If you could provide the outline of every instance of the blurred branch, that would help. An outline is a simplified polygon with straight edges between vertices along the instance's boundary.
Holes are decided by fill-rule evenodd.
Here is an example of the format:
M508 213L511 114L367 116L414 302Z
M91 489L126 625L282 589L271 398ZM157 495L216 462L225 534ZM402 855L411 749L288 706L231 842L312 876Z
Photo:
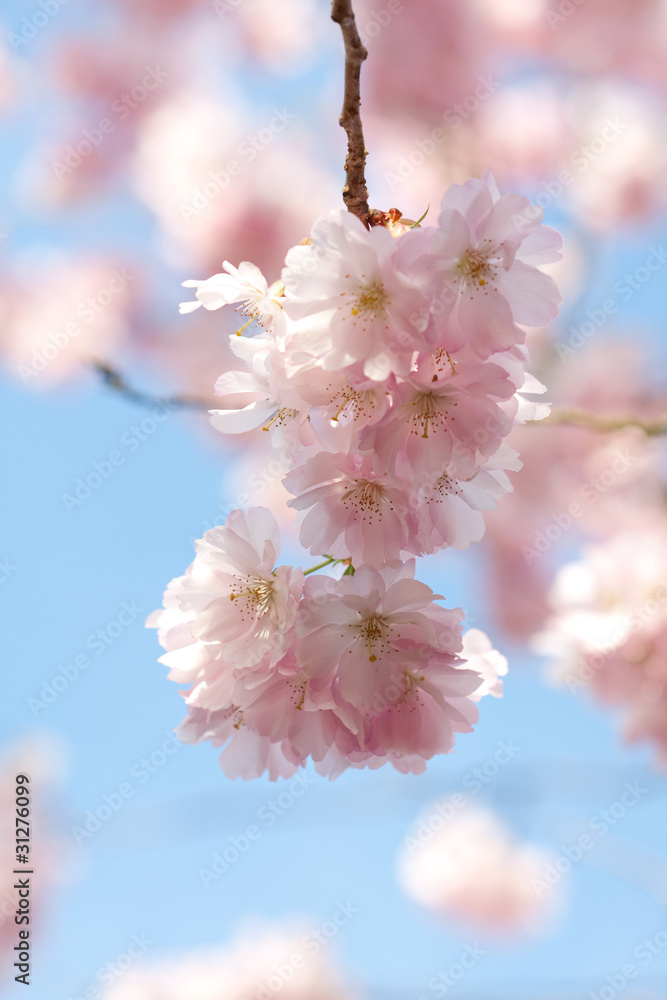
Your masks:
M145 407L186 408L196 409L207 411L215 405L213 401L209 401L195 397L183 396L168 396L159 398L135 388L128 383L124 377L107 363L99 360L92 360L89 365L96 372L107 387L119 393L132 403Z
M369 208L365 172L366 151L360 112L360 75L361 65L367 56L367 51L361 41L357 28L351 0L332 0L331 19L341 27L345 51L344 99L339 123L346 131L348 142L348 151L345 164L347 182L343 189L343 199L348 211L357 216L367 229L374 224L374 214Z
M564 424L583 426L602 431L614 431L633 426L638 427L651 437L667 433L667 413L655 420L644 420L632 414L618 415L609 415L594 413L577 407L555 406L547 418L535 423Z

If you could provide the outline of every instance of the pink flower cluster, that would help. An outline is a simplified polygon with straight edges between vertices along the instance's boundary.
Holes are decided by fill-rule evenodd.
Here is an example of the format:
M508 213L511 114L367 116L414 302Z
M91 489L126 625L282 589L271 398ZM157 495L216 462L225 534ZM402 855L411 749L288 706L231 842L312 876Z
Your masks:
M367 231L355 216L337 212L316 222L308 239L288 252L281 280L270 286L256 266L245 262L205 281L185 283L196 288L196 300L181 307L214 309L235 303L266 328L261 337L232 337L232 348L248 370L222 374L215 390L236 406L211 412L214 426L229 434L262 426L282 435L290 448L294 466L285 481L296 509L304 512L300 540L313 554L328 553L378 567L404 554L430 554L450 545L461 549L483 536L483 514L511 487L505 471L518 468L517 454L501 445L514 424L546 413L546 407L524 401L520 391L541 392L544 387L525 373L524 331L519 324L543 326L556 316L559 296L555 283L536 266L558 259L559 235L538 223L542 214L519 195L500 196L490 176L450 187L444 198L438 227L376 226Z
M505 472L521 465L503 441L515 423L545 415L546 407L523 398L520 391L541 392L544 388L525 372L524 324L545 325L556 315L559 296L553 281L536 266L558 259L559 235L539 223L540 213L518 195L500 195L489 175L448 189L437 228L409 225L388 212L388 225L366 229L355 216L337 212L315 223L309 238L288 252L281 280L270 285L259 269L247 261L207 280L185 283L196 288L196 301L182 305L182 311L238 304L249 319L231 345L247 370L223 373L215 385L229 408L212 411L213 426L231 434L263 426L289 449L293 466L283 481L301 514L300 539L306 550L348 567L341 579L318 575L305 582L301 570L275 566L279 548L278 528L268 510L234 511L224 527L207 532L186 575L169 585L164 608L149 621L158 626L173 680L190 683L182 739L228 744L221 757L227 774L286 776L312 756L321 772L334 775L347 766L378 766L387 761L404 771L422 771L426 758L451 750L454 732L469 731L478 714L474 701L493 684L462 667L460 612L443 609L430 589L414 579L414 558L450 546L464 548L484 534L484 515L511 486ZM247 338L241 334L255 320L265 328L261 335Z
M267 770L271 778L290 776L312 756L319 772L334 777L347 767L379 766L389 761L401 771L423 771L425 759L451 750L455 732L470 731L478 714L475 702L483 693L498 693L498 676L487 657L483 673L468 669L462 656L461 609L446 610L434 602L440 597L414 578L414 560L391 562L379 569L363 566L339 579L317 573L306 581L300 569L276 565L280 544L278 525L268 509L233 510L225 526L210 529L197 544L197 556L185 575L171 582L165 594L164 609L151 615L147 624L158 627L170 680L191 685L185 693L188 713L178 732L184 743L210 739L214 745L228 744L221 754L221 765L229 777L253 778Z

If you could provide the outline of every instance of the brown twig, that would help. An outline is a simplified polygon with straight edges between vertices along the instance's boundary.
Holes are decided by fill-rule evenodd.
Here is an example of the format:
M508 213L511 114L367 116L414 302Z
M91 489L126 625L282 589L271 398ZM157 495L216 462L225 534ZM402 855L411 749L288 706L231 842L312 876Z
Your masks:
M358 33L351 0L332 0L331 19L341 27L345 52L344 101L339 123L347 131L348 151L345 163L346 183L343 189L343 199L348 211L358 217L367 228L377 223L376 213L369 209L365 172L366 151L360 112L360 69L368 54Z
M128 383L123 376L107 363L99 360L91 360L90 367L99 375L106 386L121 394L129 401L140 406L153 407L159 406L165 409L186 408L202 410L206 411L215 406L215 402L187 396L168 396L159 398L135 388Z
M667 413L655 420L644 420L632 414L618 415L597 414L577 407L558 406L553 408L548 417L536 423L565 424L583 426L601 431L614 431L633 426L640 428L649 436L656 436L667 433Z

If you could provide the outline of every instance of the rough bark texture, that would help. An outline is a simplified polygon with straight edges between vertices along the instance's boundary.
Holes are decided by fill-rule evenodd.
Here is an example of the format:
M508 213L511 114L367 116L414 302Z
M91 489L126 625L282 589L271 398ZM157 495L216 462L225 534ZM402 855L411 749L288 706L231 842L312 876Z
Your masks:
M345 51L344 97L342 111L339 121L347 134L348 151L345 163L346 183L343 189L343 199L348 211L358 217L367 228L377 223L369 207L365 175L366 151L360 112L360 68L367 55L367 51L362 43L357 29L351 0L332 0L331 19L341 27Z

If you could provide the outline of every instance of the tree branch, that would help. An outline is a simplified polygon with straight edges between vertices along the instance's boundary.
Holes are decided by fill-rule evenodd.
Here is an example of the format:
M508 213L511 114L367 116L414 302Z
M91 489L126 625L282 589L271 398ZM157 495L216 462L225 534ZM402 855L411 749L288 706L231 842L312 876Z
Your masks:
M101 378L105 385L124 396L129 401L140 406L151 407L160 406L166 408L196 409L207 411L216 405L213 400L208 401L194 397L184 396L170 396L158 398L135 388L128 383L122 375L105 362L97 360L92 360L89 365Z
M360 112L360 68L367 55L367 51L361 41L357 28L351 0L332 0L331 19L341 27L345 51L344 99L339 124L347 131L348 151L345 163L346 183L343 189L343 199L348 211L358 217L367 228L379 222L369 208L365 174L366 151Z
M583 426L602 431L617 431L633 425L643 430L648 436L656 436L667 433L667 412L655 420L644 420L631 414L619 415L607 415L595 413L576 407L559 406L553 408L548 417L535 423L564 424Z

